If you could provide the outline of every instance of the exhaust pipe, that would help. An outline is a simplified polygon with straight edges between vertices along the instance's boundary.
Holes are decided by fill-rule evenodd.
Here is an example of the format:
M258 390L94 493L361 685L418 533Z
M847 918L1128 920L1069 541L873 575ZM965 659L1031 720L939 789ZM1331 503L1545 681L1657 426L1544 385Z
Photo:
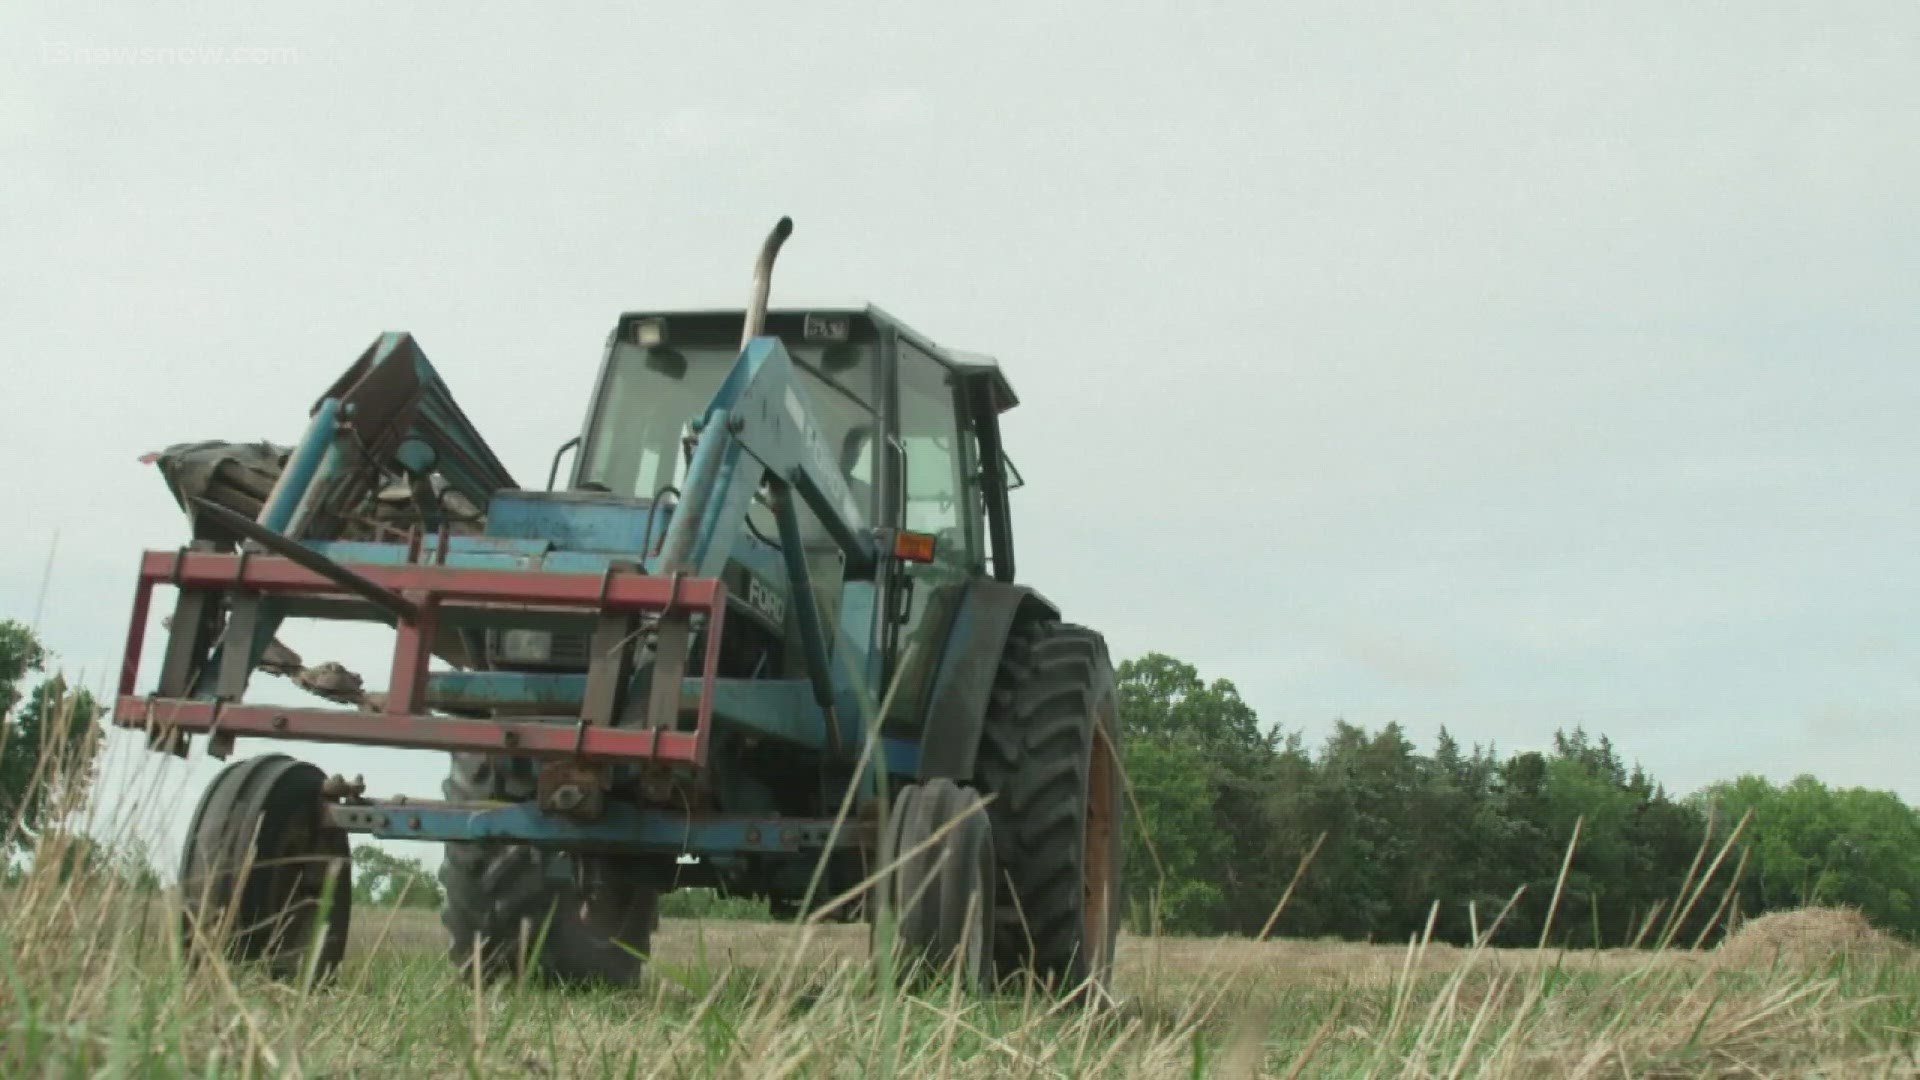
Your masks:
M742 349L763 331L768 302L773 264L780 248L792 231L793 225L790 216L783 216L764 242L754 271L753 294L746 316L741 343Z

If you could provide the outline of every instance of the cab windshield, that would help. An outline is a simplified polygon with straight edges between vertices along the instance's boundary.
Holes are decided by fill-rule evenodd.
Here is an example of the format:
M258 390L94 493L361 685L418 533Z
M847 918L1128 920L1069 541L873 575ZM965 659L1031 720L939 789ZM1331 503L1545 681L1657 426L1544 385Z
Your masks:
M677 493L685 481L689 457L684 440L691 437L691 423L705 411L741 353L736 347L647 347L623 341L616 344L609 371L589 427L579 486L650 500L671 489ZM867 513L871 514L870 444L876 427L874 413L860 394L871 395L872 350L864 345L829 348L787 346L826 442L841 455L840 465ZM764 531L774 524L763 506L755 506L754 525ZM833 372L832 382L820 375L822 369Z

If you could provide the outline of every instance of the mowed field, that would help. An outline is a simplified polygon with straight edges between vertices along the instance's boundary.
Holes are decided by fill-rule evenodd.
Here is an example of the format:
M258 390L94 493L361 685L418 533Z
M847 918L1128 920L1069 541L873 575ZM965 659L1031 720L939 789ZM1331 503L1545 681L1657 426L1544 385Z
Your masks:
M81 883L36 880L0 895L5 977L0 980L0 1075L669 1077L1202 1076L1453 1077L1917 1076L1920 970L1912 953L1841 912L1788 913L1752 923L1723 948L1705 952L1561 952L1220 939L1123 939L1118 1003L1095 1012L1016 992L970 1000L940 988L909 995L875 986L868 972L864 926L665 921L657 940L652 979L639 990L589 992L463 983L449 965L433 912L361 908L338 983L305 991L216 963L183 963L159 905Z

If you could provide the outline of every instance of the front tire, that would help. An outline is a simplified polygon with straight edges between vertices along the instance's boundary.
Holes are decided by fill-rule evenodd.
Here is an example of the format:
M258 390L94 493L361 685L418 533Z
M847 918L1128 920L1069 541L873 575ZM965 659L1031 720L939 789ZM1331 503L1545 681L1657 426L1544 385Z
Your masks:
M987 989L991 984L994 929L993 881L996 870L992 828L975 792L944 778L904 787L896 797L879 845L879 862L888 869L881 878L869 930L872 953L907 986L948 969L971 993ZM891 914L894 932L884 941L878 915L882 908Z
M1114 956L1121 921L1124 867L1119 763L1120 741L1114 674L1104 639L1088 628L1049 619L1023 622L1009 637L990 698L976 764L975 788L997 796L988 806L997 858L995 963L1001 978L1028 974L1060 993L1090 985L1097 997L1111 997Z
M217 774L197 805L182 852L179 875L182 904L181 938L189 956L197 955L196 942L218 942L228 960L262 963L275 979L294 980L304 968L310 948L317 948L317 977L330 979L343 958L350 927L353 867L346 832L329 826L322 812L323 772L311 764L277 753L232 762Z

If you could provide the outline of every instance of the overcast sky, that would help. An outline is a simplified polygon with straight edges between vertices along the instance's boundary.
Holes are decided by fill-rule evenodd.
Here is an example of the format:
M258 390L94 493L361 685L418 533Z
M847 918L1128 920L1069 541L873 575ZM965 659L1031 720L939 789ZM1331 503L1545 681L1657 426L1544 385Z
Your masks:
M1233 4L804 5L462 6L337 3L260 16L253 5L7 5L0 12L0 360L6 367L0 615L33 619L66 662L102 680L118 655L138 550L178 544L185 523L142 453L187 439L295 440L311 400L382 330L410 330L520 481L540 485L553 448L578 430L605 333L621 309L743 305L754 247L781 213L797 221L773 287L775 305L874 301L941 342L998 356L1024 401L1006 426L1027 487L1015 497L1022 574L1126 657L1161 649L1235 682L1263 717L1318 742L1335 717L1519 750L1583 723L1681 792L1745 771L1920 793L1912 745L1920 710L1920 313L1920 61L1914 5L1467 5ZM295 751L393 790L434 791L442 764L434 755L306 748ZM214 767L197 756L166 774L179 821ZM331 635L288 636L310 659L348 658Z

